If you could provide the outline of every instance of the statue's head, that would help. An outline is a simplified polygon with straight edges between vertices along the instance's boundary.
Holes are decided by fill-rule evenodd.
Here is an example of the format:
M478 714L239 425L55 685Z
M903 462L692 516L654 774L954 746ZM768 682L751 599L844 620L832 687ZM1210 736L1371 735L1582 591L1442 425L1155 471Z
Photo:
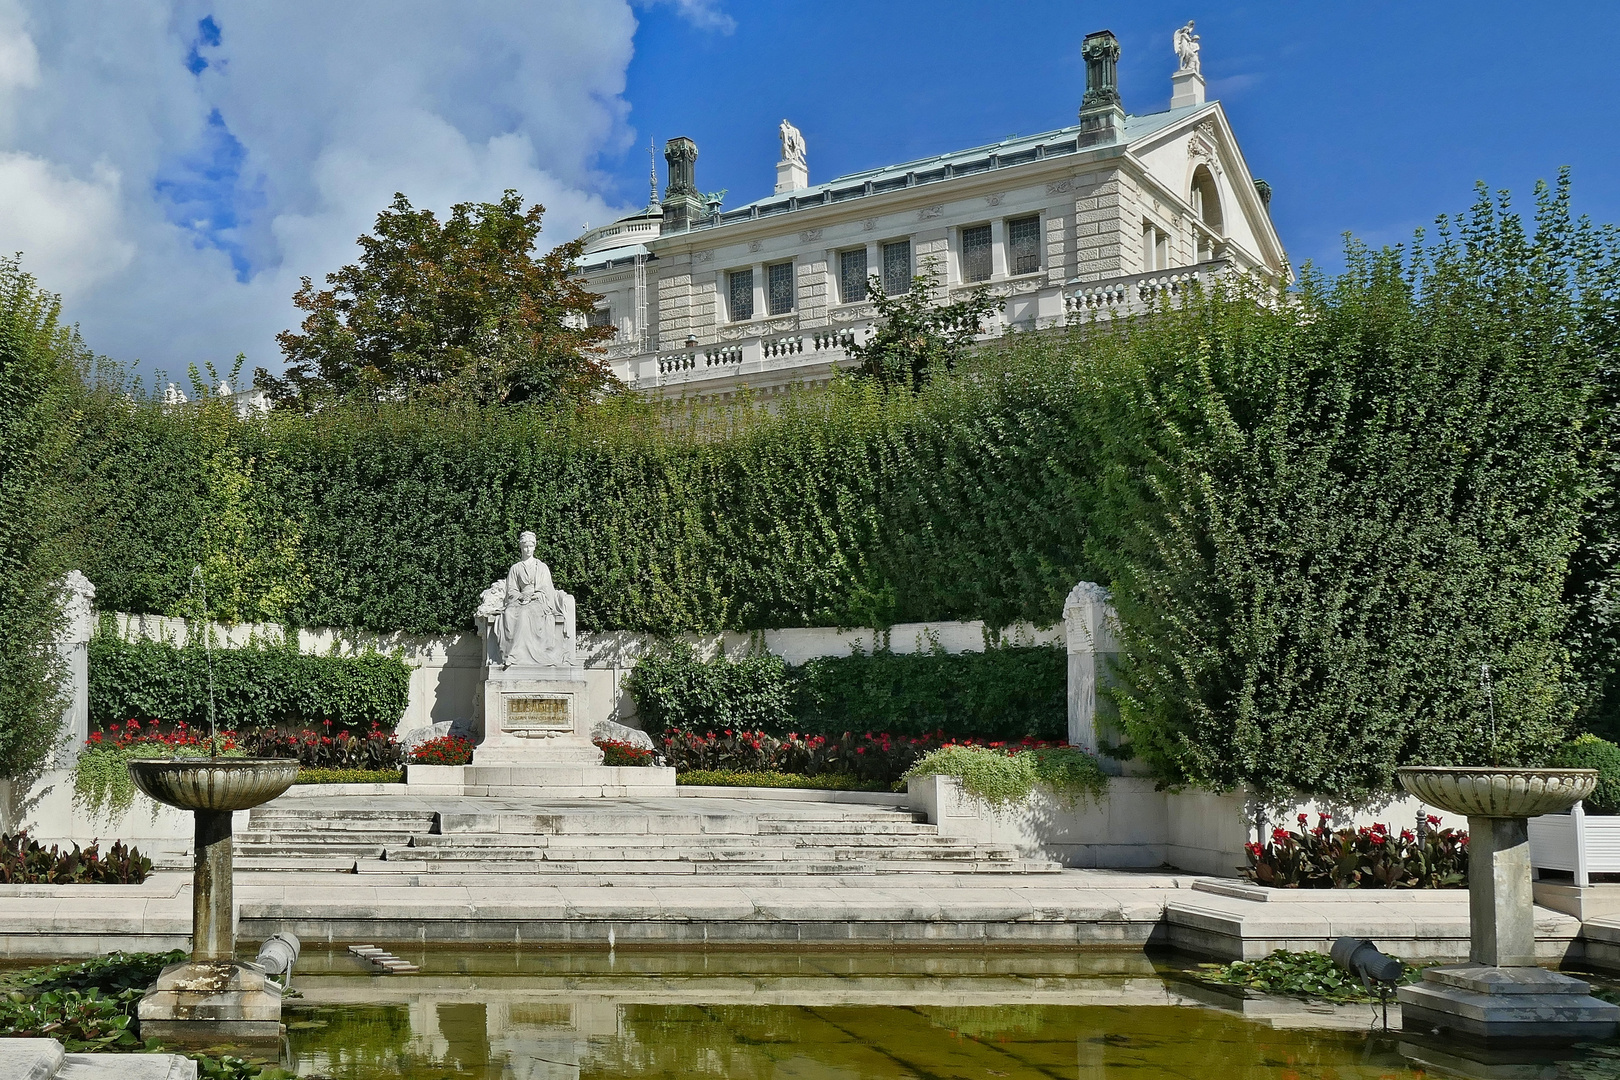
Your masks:
M533 557L537 544L537 538L535 533L531 531L525 531L520 535L519 547L523 560Z

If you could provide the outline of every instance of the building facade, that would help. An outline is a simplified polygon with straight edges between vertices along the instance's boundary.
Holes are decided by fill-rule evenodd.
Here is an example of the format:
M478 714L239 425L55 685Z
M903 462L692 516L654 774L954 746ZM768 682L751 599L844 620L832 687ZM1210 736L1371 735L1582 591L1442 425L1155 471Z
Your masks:
M818 382L851 363L847 348L870 333L874 312L867 296L873 280L889 294L908 291L918 274L932 274L938 297L953 300L980 288L1003 300L985 332L1052 328L1076 319L1140 309L1161 294L1219 274L1246 273L1282 286L1292 277L1287 257L1268 215L1269 187L1252 177L1219 101L1206 101L1196 38L1190 24L1175 34L1177 62L1169 110L1140 116L1125 114L1117 89L1118 41L1106 31L1085 38L1086 88L1076 126L810 184L804 137L784 120L774 194L730 210L696 187L697 145L683 137L666 144L667 186L644 210L587 233L578 272L602 300L590 321L618 329L606 352L616 375L631 387L666 395L726 396L744 386L766 394L793 383Z

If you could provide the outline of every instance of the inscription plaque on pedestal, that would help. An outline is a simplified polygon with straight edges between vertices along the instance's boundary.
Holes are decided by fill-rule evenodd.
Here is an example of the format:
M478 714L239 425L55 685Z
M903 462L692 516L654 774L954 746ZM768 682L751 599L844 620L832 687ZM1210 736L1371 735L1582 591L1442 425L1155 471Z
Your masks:
M503 729L520 737L546 736L573 732L574 724L571 695L508 695L504 697L506 714Z

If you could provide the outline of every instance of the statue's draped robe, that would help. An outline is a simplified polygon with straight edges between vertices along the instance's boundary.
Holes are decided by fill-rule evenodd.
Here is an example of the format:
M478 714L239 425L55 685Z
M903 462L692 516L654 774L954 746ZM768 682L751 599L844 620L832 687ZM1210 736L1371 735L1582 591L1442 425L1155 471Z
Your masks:
M532 557L512 565L507 578L504 606L499 622L498 631L502 658L507 666L553 666L567 663L572 655L571 642L567 642L561 597L555 588L547 564Z

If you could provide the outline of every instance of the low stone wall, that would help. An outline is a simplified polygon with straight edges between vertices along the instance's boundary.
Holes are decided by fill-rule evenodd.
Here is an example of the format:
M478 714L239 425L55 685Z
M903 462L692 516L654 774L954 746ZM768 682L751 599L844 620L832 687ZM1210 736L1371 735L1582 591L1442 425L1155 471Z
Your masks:
M1045 858L1076 868L1140 868L1169 866L1195 873L1235 878L1245 861L1244 844L1280 823L1292 828L1303 813L1314 826L1318 812L1332 813L1336 824L1358 826L1385 823L1396 829L1412 827L1420 814L1441 817L1443 827L1467 828L1465 819L1425 805L1410 796L1354 807L1328 807L1309 800L1283 807L1262 807L1242 793L1156 790L1153 781L1138 777L1111 777L1105 795L1096 799L1082 796L1071 803L1039 787L1024 804L999 809L965 792L958 777L928 776L908 782L909 803L944 835L1013 846L1025 858Z

